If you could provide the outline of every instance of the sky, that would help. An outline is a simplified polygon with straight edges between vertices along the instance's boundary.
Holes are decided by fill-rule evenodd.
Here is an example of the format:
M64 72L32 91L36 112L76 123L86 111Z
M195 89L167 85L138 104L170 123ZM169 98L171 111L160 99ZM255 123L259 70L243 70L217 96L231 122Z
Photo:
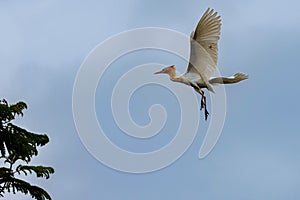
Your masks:
M277 1L266 0L242 1L230 0L226 1L142 1L132 0L116 1L38 0L14 1L0 1L0 64L1 68L0 91L0 98L5 98L10 103L25 101L28 107L23 118L17 119L16 123L30 131L38 133L45 133L50 137L50 141L46 146L39 149L39 155L34 159L32 164L54 166L55 172L49 180L37 179L32 175L26 178L32 183L40 186L49 192L53 199L108 199L112 200L159 199L201 199L206 200L229 199L299 199L300 171L300 147L297 143L300 139L299 131L300 111L298 100L300 96L298 80L300 73L298 52L300 29L297 25L300 18L299 2L295 0ZM211 153L203 160L198 159L198 153L209 123L204 121L201 113L198 132L194 142L181 158L166 168L151 173L139 174L126 173L114 170L104 165L91 155L80 139L74 123L72 109L72 94L77 72L86 57L97 45L113 35L130 29L148 27L161 27L175 30L188 35L195 27L203 12L209 7L214 8L222 16L222 25L218 64L221 74L229 76L237 72L249 74L249 80L234 85L226 86L226 118L220 139ZM161 103L169 114L161 134L147 140L138 140L125 136L113 120L109 105L113 87L125 72L139 65L150 62L174 65L182 72L185 68L185 64L178 56L161 51L148 49L131 53L123 56L111 64L97 88L95 99L96 116L111 140L117 145L130 151L143 152L153 151L167 144L174 136L180 121L178 103L169 91L153 85L140 88L134 93L129 103L129 108L133 119L138 124L145 125L149 123L148 109L152 104ZM5 199L29 200L30 196L6 194ZM168 79L165 75L160 79Z

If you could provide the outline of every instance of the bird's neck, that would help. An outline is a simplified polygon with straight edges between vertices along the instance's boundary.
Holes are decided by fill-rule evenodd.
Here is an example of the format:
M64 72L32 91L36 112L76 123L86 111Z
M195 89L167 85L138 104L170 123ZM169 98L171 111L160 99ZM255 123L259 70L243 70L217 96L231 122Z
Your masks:
M170 79L170 80L175 81L179 78L177 77L176 76L176 71L174 70L172 70L168 72Z
M170 77L170 80L176 82L184 82L182 76L177 77L176 75L176 71L174 70L173 70L168 73Z
M179 76L176 76L176 72L177 71L173 70L168 73L170 77L170 80L176 82L184 83L185 84L190 85L189 79L188 81L183 75Z

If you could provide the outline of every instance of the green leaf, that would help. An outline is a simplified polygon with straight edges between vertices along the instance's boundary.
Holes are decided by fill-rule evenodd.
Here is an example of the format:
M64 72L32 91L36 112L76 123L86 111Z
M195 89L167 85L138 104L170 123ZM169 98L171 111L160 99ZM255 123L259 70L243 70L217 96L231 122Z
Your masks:
M43 146L49 142L49 139L47 135L43 134L36 134L29 132L26 130L10 123L8 123L7 126L6 132L7 132L3 138L5 138L5 143L7 150L10 155L9 156L9 157L13 163L14 162L18 159L24 160L26 163L30 162L32 157L38 155L37 145L38 146Z
M27 107L26 103L22 102L18 102L18 103L10 105L10 109L13 114L15 115L15 114L23 116L23 112L21 112L25 109L27 109Z
M14 193L21 192L25 194L30 194L34 199L41 200L52 199L47 192L41 188L32 185L22 180L15 178L15 173L27 175L30 173L35 173L37 177L40 177L48 179L50 175L54 173L54 169L51 167L38 166L20 165L15 168L16 161L22 161L28 163L31 161L32 157L38 155L38 146L43 146L49 142L49 137L45 134L38 134L30 132L18 126L14 125L11 121L14 120L16 115L20 115L23 116L23 110L28 108L24 102L19 102L15 104L9 105L5 99L1 100L0 101L0 158L4 158L4 165L9 165L9 168L4 167L0 167L0 197L2 197L5 191Z
M6 178L14 176L13 175L13 170L10 169L5 167L1 167L0 170L0 185L2 182L1 181Z
M3 188L9 192L10 192L11 189L13 193L20 192L26 195L26 194L30 194L34 199L39 200L47 200L45 199L51 200L51 198L49 194L44 190L41 188L37 186L32 185L27 182L24 181L16 178L9 178L7 179L6 180L6 184L7 186ZM8 187L9 185L9 189Z
M0 132L1 137L0 138L0 152L2 157L5 157L6 153L4 142L4 136L3 138Z
M37 177L45 177L47 179L51 176L49 175L54 173L54 169L52 167L36 166L20 165L16 168L16 170L20 175L20 172L23 172L26 176L28 171L31 175L31 173L34 172L36 173Z

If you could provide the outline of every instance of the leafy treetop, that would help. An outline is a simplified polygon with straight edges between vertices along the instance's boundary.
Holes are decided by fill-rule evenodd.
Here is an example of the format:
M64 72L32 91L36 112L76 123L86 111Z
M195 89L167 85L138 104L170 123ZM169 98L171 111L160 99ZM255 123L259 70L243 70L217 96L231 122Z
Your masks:
M54 169L52 167L34 166L26 165L31 161L32 157L38 155L37 146L43 146L49 142L49 137L45 134L37 134L29 132L26 130L11 123L17 115L23 116L23 110L28 108L24 102L19 102L15 104L9 105L5 99L0 100L0 159L3 159L4 167L0 167L0 198L6 192L4 191L16 193L16 191L31 195L34 199L40 200L51 199L50 195L43 189L32 185L27 182L15 177L16 174L21 175L22 172L25 175L34 172L37 177L43 177L47 179L54 173ZM25 165L19 164L18 166L14 166L18 160L27 164Z

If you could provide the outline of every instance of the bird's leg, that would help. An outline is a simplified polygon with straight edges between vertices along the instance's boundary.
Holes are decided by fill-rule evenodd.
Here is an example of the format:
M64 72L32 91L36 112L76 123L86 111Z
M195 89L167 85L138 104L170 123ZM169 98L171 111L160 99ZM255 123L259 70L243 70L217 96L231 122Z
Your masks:
M205 120L207 120L209 113L206 106L206 97L203 90L200 88L198 89L200 90L198 90L202 97L201 100L201 105L200 109L201 111L204 107L205 109Z
M201 111L204 107L205 109L205 120L207 120L209 113L206 106L206 96L204 95L204 91L197 85L191 83L191 86L202 96L201 101L201 105L200 109Z
M201 88L198 88L198 91L202 97L201 100L201 105L200 110L202 110L206 105L206 98L204 94L204 91L201 90Z
M206 98L204 94L204 91L203 94L200 93L202 97L201 98L201 103L200 110L201 110L205 107L206 103Z

